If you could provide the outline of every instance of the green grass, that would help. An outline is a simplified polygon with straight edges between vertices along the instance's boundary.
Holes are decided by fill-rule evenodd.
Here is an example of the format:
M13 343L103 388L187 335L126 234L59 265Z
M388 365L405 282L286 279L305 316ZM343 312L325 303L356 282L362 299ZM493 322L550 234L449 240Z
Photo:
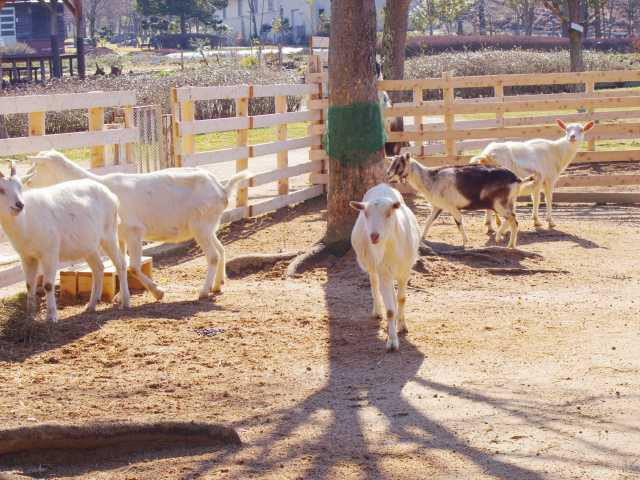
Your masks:
M196 151L209 151L235 147L236 143L236 135L233 130L228 132L217 132L208 134L196 135ZM254 129L249 131L248 140L249 144L253 145L272 142L276 141L276 127L269 127L267 128ZM288 139L292 139L301 138L307 136L307 129L309 124L305 122L288 124Z

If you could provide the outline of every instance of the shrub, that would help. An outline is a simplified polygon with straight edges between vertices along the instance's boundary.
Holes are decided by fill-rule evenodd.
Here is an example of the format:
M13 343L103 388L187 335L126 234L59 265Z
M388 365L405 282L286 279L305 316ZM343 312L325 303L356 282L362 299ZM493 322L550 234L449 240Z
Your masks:
M475 51L453 52L421 56L408 59L405 68L405 78L410 79L440 77L444 71L452 71L454 76L494 75L501 74L546 73L566 72L570 71L569 53L564 51L544 52L517 50L507 51L489 50ZM640 61L632 61L629 56L607 54L602 52L584 51L585 70L619 70L635 68L640 68ZM535 86L509 87L505 88L505 94L522 93L550 93L566 91L570 91L568 86L559 85L555 86ZM464 89L460 94L466 97L488 96L492 94L492 89ZM431 99L440 93L434 92L427 92Z
M257 56L253 55L249 55L242 57L240 61L240 66L241 66L245 68L252 68L257 67L259 63L258 60Z
M195 86L233 85L252 83L257 84L300 83L300 74L291 70L274 70L266 68L246 69L238 69L237 63L232 60L222 59L220 65L203 66L183 71L127 74L116 77L103 76L89 77L83 81L76 77L51 80L48 84L21 84L9 89L3 90L3 95L31 95L96 91L131 90L136 91L138 105L161 105L164 113L170 113L170 88L190 85ZM86 111L78 110L47 113L47 133L61 133L88 130L88 122ZM196 119L226 117L235 115L234 102L228 99L196 103ZM7 115L7 128L10 136L21 136L27 134L27 115ZM257 98L250 101L249 109L250 115L275 113L274 98ZM291 112L300 108L301 97L288 97L288 107ZM108 124L113 111L107 110L106 120Z
M35 53L35 50L27 44L19 42L12 45L0 46L0 57L7 57L25 55L31 54Z
M475 51L487 49L500 50L511 50L515 49L549 51L568 49L569 43L568 38L543 36L514 36L510 35L482 36L436 35L432 36L422 35L412 35L407 38L407 56L411 57L426 53L437 53L457 51ZM634 48L634 38L614 38L610 39L587 39L584 43L584 48L602 51L631 52Z

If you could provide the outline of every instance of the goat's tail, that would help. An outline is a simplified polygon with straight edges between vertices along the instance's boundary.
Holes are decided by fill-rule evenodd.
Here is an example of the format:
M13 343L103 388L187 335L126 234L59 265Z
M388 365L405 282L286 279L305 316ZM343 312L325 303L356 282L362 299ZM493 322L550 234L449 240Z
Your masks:
M530 194L535 184L537 179L536 175L530 175L530 176L520 179L519 194L523 195Z
M224 187L225 192L228 199L232 196L238 188L242 182L250 178L252 174L249 170L245 170L233 176L229 179Z

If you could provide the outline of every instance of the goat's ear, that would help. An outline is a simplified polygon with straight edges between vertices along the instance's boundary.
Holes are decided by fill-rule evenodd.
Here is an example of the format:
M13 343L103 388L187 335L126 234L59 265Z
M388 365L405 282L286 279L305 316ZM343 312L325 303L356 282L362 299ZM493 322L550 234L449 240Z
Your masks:
M566 131L566 125L562 120L558 119L557 118L556 122L559 127L564 131Z
M15 161L11 160L10 165L11 163L10 175L13 176L11 177L16 176L17 172Z
M0 172L0 178L4 178L5 176L2 172L1 170Z
M585 132L593 128L595 124L594 121L588 121L583 127L583 131Z
M20 178L21 183L24 185L28 185L31 179L35 174L36 165L32 165L28 171L23 175Z
M401 206L401 202L397 201L399 202L395 202L392 206L393 209L399 209Z
M365 205L363 202L351 201L349 203L350 207L354 209L355 210L363 210L365 209Z

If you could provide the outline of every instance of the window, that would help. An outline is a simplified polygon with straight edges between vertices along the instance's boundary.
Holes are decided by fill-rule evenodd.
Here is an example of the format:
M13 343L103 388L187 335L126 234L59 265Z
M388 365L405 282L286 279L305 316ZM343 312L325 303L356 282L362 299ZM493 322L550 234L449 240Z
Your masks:
M242 16L243 14L243 6L242 4L243 0L236 0L238 1L237 6L237 14L238 16Z

